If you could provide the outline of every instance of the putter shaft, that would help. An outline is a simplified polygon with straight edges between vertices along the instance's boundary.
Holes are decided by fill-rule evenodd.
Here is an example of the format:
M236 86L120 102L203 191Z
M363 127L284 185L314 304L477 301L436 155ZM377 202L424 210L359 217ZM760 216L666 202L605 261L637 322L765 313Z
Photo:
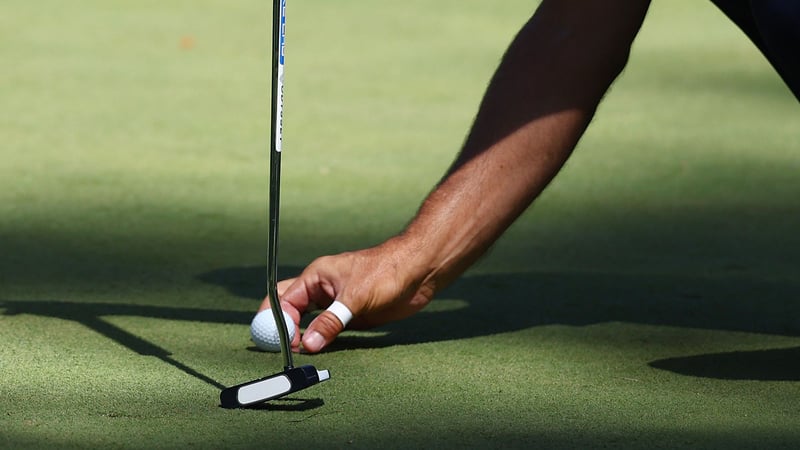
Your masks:
M269 206L269 219L267 269L267 293L270 300L270 305L279 334L281 349L286 370L293 368L291 345L287 328L281 309L277 291L277 258L279 227L280 193L280 184L283 114L283 82L285 27L285 12L286 0L273 0L272 48L272 80L271 113L272 122L270 144Z

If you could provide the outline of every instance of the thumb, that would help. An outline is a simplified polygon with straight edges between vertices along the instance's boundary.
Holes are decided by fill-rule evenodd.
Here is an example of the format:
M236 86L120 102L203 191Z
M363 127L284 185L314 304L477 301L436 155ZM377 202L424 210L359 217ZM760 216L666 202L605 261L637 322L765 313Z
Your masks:
M351 318L352 314L347 306L342 303L335 301L331 306L320 314L310 323L305 332L302 339L303 348L310 353L316 353L320 351L332 342L344 329Z

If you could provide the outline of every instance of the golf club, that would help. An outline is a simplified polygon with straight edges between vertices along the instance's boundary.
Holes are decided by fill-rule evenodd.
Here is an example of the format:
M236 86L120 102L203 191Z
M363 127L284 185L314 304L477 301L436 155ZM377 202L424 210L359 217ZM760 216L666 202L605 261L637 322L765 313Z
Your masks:
M291 343L277 293L277 257L280 190L280 174L281 162L284 90L283 85L284 73L285 17L286 0L273 0L272 47L272 95L271 112L272 120L270 146L269 211L269 228L267 262L267 289L270 305L279 334L281 351L284 362L284 370L266 377L224 389L220 394L220 405L225 408L234 408L250 406L281 397L329 379L330 375L328 370L318 370L310 364L295 368L292 359Z

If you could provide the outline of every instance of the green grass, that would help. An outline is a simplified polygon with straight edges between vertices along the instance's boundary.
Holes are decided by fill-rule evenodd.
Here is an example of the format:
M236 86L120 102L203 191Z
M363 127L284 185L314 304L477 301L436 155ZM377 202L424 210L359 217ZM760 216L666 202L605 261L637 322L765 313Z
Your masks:
M560 177L481 262L417 317L370 332L346 333L329 352L296 360L332 370L332 380L260 410L230 411L217 407L218 387L250 380L281 368L280 356L250 351L247 326L263 294L266 220L270 5L251 1L7 1L0 15L0 99L0 448L244 448L286 445L331 448L557 448L796 447L800 440L800 312L797 256L800 249L800 143L797 102L749 42L707 2L675 1L654 4L626 71L601 106L597 118ZM286 125L280 259L284 274L297 271L316 256L370 245L400 229L455 155L502 50L535 6L530 2L309 0L288 5Z

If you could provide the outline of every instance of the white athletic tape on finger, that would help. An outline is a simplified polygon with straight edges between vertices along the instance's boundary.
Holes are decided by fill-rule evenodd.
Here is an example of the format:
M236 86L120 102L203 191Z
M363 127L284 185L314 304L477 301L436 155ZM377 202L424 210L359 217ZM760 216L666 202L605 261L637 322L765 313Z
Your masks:
M345 328L351 319L352 319L353 315L349 308L345 305L338 301L334 301L326 310L336 316L343 325Z

